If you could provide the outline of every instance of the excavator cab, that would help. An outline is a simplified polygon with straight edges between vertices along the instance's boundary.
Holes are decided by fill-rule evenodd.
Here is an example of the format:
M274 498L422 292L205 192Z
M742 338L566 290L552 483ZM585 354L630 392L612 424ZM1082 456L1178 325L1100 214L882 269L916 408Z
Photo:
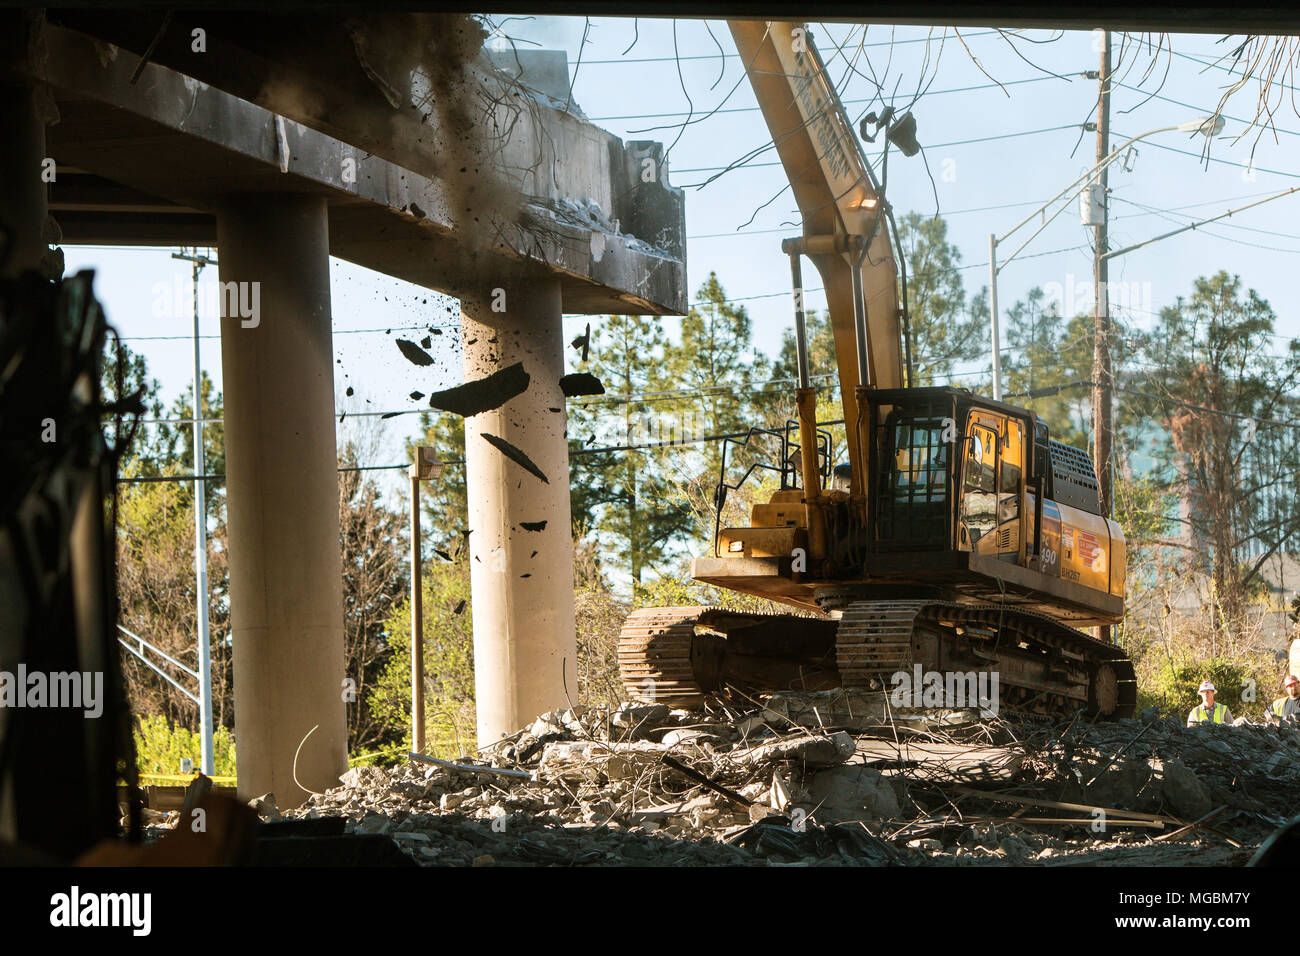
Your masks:
M883 402L872 401L873 414L884 415L878 432L880 469L870 490L875 522L872 547L875 552L960 550L1009 559L1019 557L1022 484L1032 470L1024 434L1034 426L1027 412L1017 414L983 403L963 389L913 389L884 412L875 411Z

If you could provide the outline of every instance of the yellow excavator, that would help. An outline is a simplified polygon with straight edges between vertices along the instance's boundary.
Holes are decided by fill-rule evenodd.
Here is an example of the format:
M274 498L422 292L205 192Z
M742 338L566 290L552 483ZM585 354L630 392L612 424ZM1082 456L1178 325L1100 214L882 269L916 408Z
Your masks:
M884 689L896 673L997 673L1001 709L1052 716L1081 710L1101 719L1132 716L1137 698L1132 663L1118 646L1077 628L1116 624L1124 618L1125 535L1101 513L1096 474L1087 453L1050 439L1047 426L1030 411L950 387L910 387L903 374L911 359L887 204L804 24L784 21L731 21L730 28L803 218L803 236L781 242L792 266L798 374L797 419L781 436L781 489L753 508L750 527L717 527L713 553L693 560L695 580L792 606L795 613L748 613L713 607L650 608L630 614L620 634L619 661L625 691L635 699L688 707L734 688L751 695L789 690ZM801 269L802 257L812 260L823 281L834 339L848 463L833 467L829 432L818 424L808 361ZM889 125L890 138L906 150L911 125L906 115ZM717 498L719 525L728 485L723 480Z

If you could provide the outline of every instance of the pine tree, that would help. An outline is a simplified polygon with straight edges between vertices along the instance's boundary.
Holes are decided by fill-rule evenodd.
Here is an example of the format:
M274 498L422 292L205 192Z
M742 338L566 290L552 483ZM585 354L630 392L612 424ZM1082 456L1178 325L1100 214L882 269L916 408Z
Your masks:
M956 247L947 240L947 222L938 216L925 217L911 212L900 221L899 242L906 260L908 314L917 386L948 384L951 372L958 363L979 357L985 350L984 332L988 321L966 308L966 297L959 267L961 256Z
M635 584L641 582L645 569L662 564L669 544L689 527L689 512L674 493L669 464L678 450L672 448L631 450L571 455L572 511L576 525L614 543L612 552ZM649 393L671 391L677 385L663 361L669 344L655 316L608 316L593 331L588 360L579 367L601 379L608 397L570 405L569 435L576 453L594 445L638 445L673 440L677 423L671 415L672 405Z
M771 362L752 346L752 323L745 307L729 302L716 273L712 272L697 292L697 301L682 322L681 344L668 350L668 366L684 394L676 403L680 415L697 437L744 432L753 426L768 424L768 396L760 385L772 376ZM721 459L721 447L717 441L702 444L696 457L701 466L696 472L716 477Z

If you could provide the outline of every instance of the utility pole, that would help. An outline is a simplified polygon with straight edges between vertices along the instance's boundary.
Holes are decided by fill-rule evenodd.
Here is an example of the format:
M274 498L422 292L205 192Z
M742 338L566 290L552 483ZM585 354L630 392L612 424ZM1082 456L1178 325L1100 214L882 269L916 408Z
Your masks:
M1094 355L1092 396L1094 431L1093 457L1098 476L1100 510L1103 516L1110 517L1113 508L1112 459L1112 383L1111 324L1109 309L1107 248L1108 244L1108 165L1101 165L1098 181L1101 217L1094 230ZM1111 74L1111 43L1109 31L1103 28L1100 58L1097 122L1097 164L1103 164L1109 154L1109 125ZM1109 642L1111 629L1107 626L1097 628L1097 638Z
M189 261L192 266L193 320L193 361L194 383L193 412L193 452L195 518L196 615L198 624L198 659L201 759L201 771L210 778L214 773L212 702L212 687L210 663L209 596L206 551L206 506L205 485L202 478L204 467L202 429L200 345L199 332L199 278L203 267L216 261L198 253L197 247L192 253L175 253L171 258Z
M423 753L426 747L423 642L422 565L420 504L420 482L440 478L443 465L435 458L435 448L428 446L417 446L415 450L415 457L409 469L411 506L411 619L412 707L411 713L412 741L411 750L416 753Z
M1101 220L1094 228L1094 354L1092 399L1094 428L1093 457L1098 476L1101 513L1108 518L1113 508L1112 446L1113 428L1112 399L1113 373L1111 349L1112 325L1109 310L1108 279L1108 198L1107 194L1108 170L1103 165L1098 178L1101 207ZM1111 68L1111 42L1109 32L1103 29L1100 60L1097 124L1097 163L1101 164L1109 154L1109 127Z
M992 396L995 401L1002 401L1000 351L1000 323L997 290L997 240L995 234L989 233L989 285L992 352Z

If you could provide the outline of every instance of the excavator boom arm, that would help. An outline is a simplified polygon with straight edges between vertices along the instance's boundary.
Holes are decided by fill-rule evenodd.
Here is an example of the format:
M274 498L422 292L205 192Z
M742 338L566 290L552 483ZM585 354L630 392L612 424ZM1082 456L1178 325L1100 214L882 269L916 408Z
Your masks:
M886 213L886 202L864 158L849 121L805 24L796 22L732 20L730 29L801 213L808 254L822 277L833 332L855 493L864 488L864 476L858 474L856 387L862 384L884 389L904 386L896 265ZM868 382L859 382L853 270L860 272L866 312ZM861 236L867 241L865 256L833 251L829 238Z

